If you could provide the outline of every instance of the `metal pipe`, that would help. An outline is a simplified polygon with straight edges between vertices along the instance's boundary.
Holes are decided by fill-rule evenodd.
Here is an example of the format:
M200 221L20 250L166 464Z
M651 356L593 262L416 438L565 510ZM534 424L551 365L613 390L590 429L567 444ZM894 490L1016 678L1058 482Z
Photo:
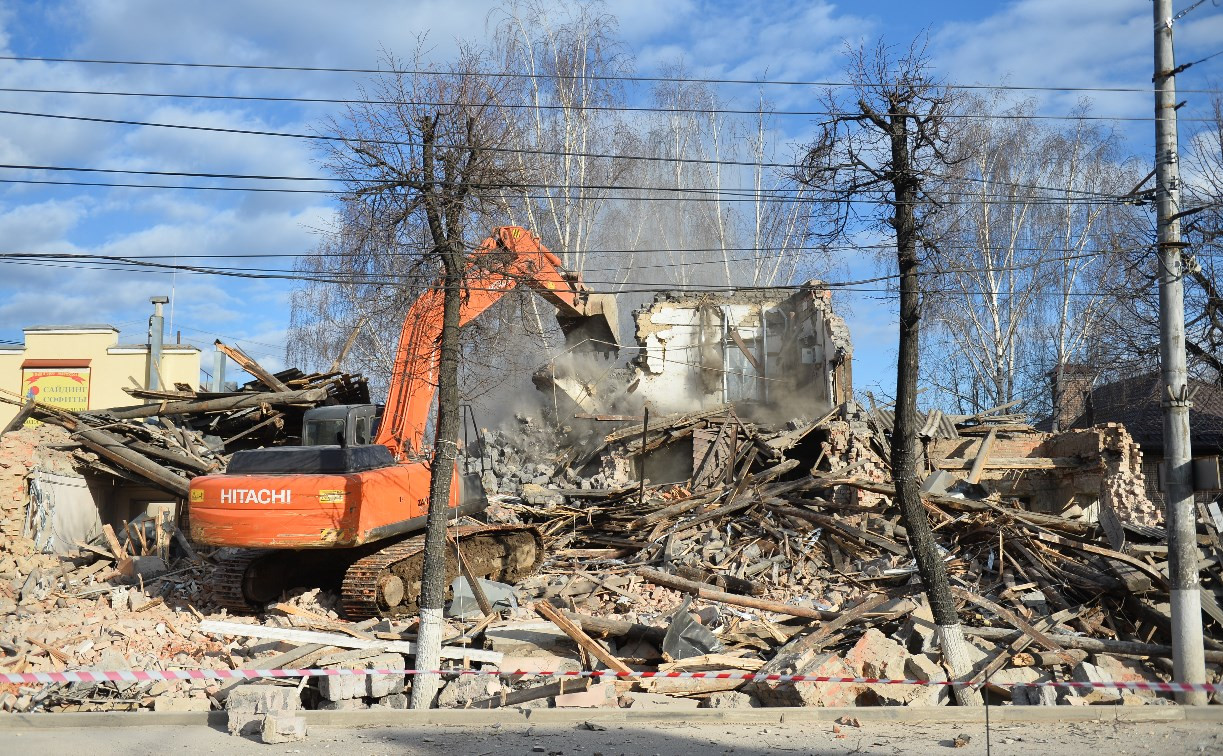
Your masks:
M147 368L147 374L146 385L149 390L159 390L161 386L161 361L164 333L163 305L169 302L169 298L165 296L155 296L149 300L154 306L154 312L149 321L149 360Z
M220 393L225 391L225 386L224 379L226 367L226 354L219 350L214 351L213 372L211 387L211 391L215 393Z
M643 505L646 480L646 444L648 431L649 413L649 407L646 405L643 412L643 424L641 440L640 459L639 509Z
M761 391L762 401L767 403L769 398L768 393L768 370L767 359L768 355L767 342L767 321L765 305L762 303L760 307L760 325L761 331L759 343L760 347L759 359L761 368L759 378L761 386Z

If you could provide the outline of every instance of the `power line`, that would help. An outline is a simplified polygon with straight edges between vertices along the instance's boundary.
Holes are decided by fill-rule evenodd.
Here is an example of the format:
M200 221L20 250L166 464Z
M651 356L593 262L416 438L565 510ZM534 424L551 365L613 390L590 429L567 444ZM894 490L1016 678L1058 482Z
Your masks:
M340 276L332 271L306 271L300 270L215 267L204 267L180 263L168 264L149 261L148 257L133 257L87 253L60 254L9 252L0 254L0 261L17 263L28 262L35 264L54 262L76 261L94 263L95 266L79 266L97 270L143 268L248 278L279 278L333 282L333 278L345 283L389 284L406 282L431 283L437 279L432 273L369 273L351 276ZM1038 260L1011 265L931 268L919 272L921 276L940 277L957 273L977 273L1031 270L1054 262L1093 258L1133 251L1143 251L1145 248L1079 251L1056 257L1044 257ZM771 256L752 258L740 258L724 260L713 259L654 265L633 266L634 270L641 268L685 268L701 264L722 264L730 262L750 262L762 259L777 259ZM829 287L851 286L894 278L890 275L870 279L842 282L820 282ZM592 268L582 272L619 272L622 268ZM588 284L616 284L620 282L586 280Z
M178 93L0 87L0 93L52 94L208 100L254 102L399 106L414 107L456 107L464 103L439 101L387 100L355 98L300 97L265 95L223 95L192 93ZM814 117L838 115L828 110L789 110L734 108L693 108L616 105L584 105L575 107L558 104L516 103L498 102L498 108L538 110L569 110L599 112L624 112ZM954 119L1043 120L1149 122L1155 121L1155 116L1114 116L1087 114L1016 114L945 113L942 117ZM1177 121L1212 122L1212 118L1179 117Z
M386 179L347 178L343 179L312 176L295 176L177 171L163 171L21 164L0 164L1 169L59 172L70 172L243 180L311 182L361 183L371 184L386 183ZM785 188L750 189L741 187L718 188L693 186L689 187L650 186L617 184L574 184L518 183L511 185L492 185L472 184L474 188L511 189L528 188L532 189L583 190L626 190L705 193L732 196L749 196L754 199L778 196L785 197L795 192ZM972 176L952 176L925 171L924 176L947 181L957 181L974 185L983 183L1014 188L1036 189L1067 194L1082 195L1081 199L1093 198L1101 200L1117 201L1120 195L1089 190L1046 186ZM959 196L995 198L1003 196L1009 199L1011 195L980 195L975 192L963 192ZM349 193L338 191L330 193Z
M704 293L731 293L747 291L765 291L793 292L803 287L799 284L759 285L733 285L689 284L677 282L641 283L625 284L619 281L588 282L597 285L615 286L619 288L591 292L604 294L663 293L699 294ZM856 293L880 295L877 299L891 299L898 295L891 288L868 287L864 284L895 280L895 274L847 282L818 282L813 288ZM264 279L296 280L309 282L384 285L388 282L359 280L353 277L317 278L301 275L247 275L199 270L184 272L193 275L212 275ZM1091 292L1037 291L1024 293L1028 296L1041 297L1063 296L1121 300L1133 297L1133 293L1119 294ZM935 289L927 288L922 291L923 295L934 294L948 294L978 296L1008 296L1012 293L1004 290L967 290L960 288ZM0 264L16 264L50 268L112 271L116 268L86 266L75 266L57 262L15 261L5 259L0 254ZM470 291L505 292L504 288L465 287ZM135 273L164 274L164 270L128 270Z
M892 200L878 200L867 197L856 198L850 197L813 200L809 197L770 194L760 195L750 192L721 191L717 196L601 196L595 199L602 201L633 202L702 202L729 203L771 201L788 204L815 203L847 205L884 204L895 206L901 204ZM146 184L123 182L60 181L28 179L0 179L0 184L37 185L143 189L294 194L342 196L350 193L342 190L304 189L285 187L258 187ZM1029 206L1063 206L1072 205L1095 206L1102 203L1103 199L1075 198L1027 198L1018 200L1008 195L978 195L967 193L946 195L969 198L961 201L940 201L942 206L968 206L1022 204ZM641 191L661 191L703 193L716 193L712 190L652 187ZM524 194L516 197L527 200L555 200L555 195ZM614 185L599 186L573 186L574 191L582 189L616 189ZM478 188L513 189L518 188L510 185L503 186L483 185ZM1114 204L1129 204L1123 198L1113 198ZM914 205L925 206L931 202L919 200Z
M562 250L556 254L575 255L618 255L631 254L753 252L776 254L794 254L812 252L858 251L880 249L894 250L896 244L890 242L875 244L859 244L804 246L788 246L783 248L755 247L668 247L603 248L578 250ZM312 253L219 253L191 254L179 253L174 254L124 255L125 259L141 261L212 259L238 259L247 260L309 257ZM1008 250L1017 252L1060 253L1068 254L1082 252L1077 248L1006 246ZM941 245L941 249L952 251L978 251L977 245L957 244L953 245ZM351 252L326 252L326 258L364 257L363 253ZM1116 253L1147 250L1149 247L1114 248L1107 251ZM25 254L54 254L50 253L20 253Z
M335 141L396 146L421 147L420 143L402 140L367 139L362 138L352 139L336 135L306 134L200 126L57 114L51 114L20 111L0 110L0 115L11 115L52 119L209 132L328 141ZM781 168L796 169L801 168L802 164L753 161L746 161L640 155L630 155L522 148L494 147L481 147L484 151L508 154L524 154L540 156L575 157L616 160L747 167L756 168ZM446 144L437 146L445 148L466 149L467 145ZM1053 191L1067 191L1061 188L1026 186L1030 188L1044 188ZM163 187L168 188L197 188L193 187ZM297 190L307 193L311 190ZM139 188L159 188L155 186Z
M231 70L241 70L424 76L468 76L495 78L612 81L655 83L692 83L767 86L855 87L878 88L890 86L886 83L808 80L781 80L648 76L528 73L512 72L430 70L422 69L319 67L286 65L269 65L159 61L146 61L25 56L0 56L0 60L27 62L62 63ZM1095 86L1087 87L1016 85L946 84L948 88L1008 91L1091 92L1129 92L1147 94L1154 93L1153 87L1115 87ZM1181 89L1183 93L1219 93L1213 89L1189 90Z

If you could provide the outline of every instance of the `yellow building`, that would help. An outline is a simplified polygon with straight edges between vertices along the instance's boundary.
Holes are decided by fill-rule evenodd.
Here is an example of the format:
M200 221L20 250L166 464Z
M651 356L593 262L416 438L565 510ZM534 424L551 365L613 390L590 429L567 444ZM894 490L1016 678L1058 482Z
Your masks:
M14 346L0 345L0 389L6 398L34 396L39 401L75 410L96 409L135 405L142 403L124 392L123 388L147 388L151 353L149 344L118 344L119 330L109 325L69 325L65 326L33 326L24 329L24 345ZM165 344L162 348L159 385L172 391L175 383L184 383L194 388L199 385L200 351L195 346L180 344ZM17 414L18 406L0 402L0 429Z

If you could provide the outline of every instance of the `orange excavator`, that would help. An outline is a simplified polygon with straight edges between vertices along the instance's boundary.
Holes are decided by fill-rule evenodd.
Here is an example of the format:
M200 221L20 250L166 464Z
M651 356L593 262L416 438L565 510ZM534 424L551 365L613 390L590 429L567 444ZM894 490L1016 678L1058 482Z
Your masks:
M386 405L379 424L373 405L324 406L308 410L303 419L302 444L235 452L224 473L197 477L191 483L189 499L190 535L199 543L238 549L219 563L212 588L221 604L241 612L275 600L290 587L339 585L344 612L352 619L413 614L417 609L423 561L423 530L427 514L431 456L424 443L440 358L443 293L435 285L413 303L404 321ZM470 255L460 322L469 322L523 282L556 307L558 321L570 344L606 353L615 350L617 327L614 297L587 291L578 274L569 273L535 235L520 227L499 227ZM447 561L447 585L465 568L470 575L512 582L535 571L544 558L542 540L533 527L476 525L450 528ZM461 475L456 466L450 503L454 516L476 513L488 505L477 476Z

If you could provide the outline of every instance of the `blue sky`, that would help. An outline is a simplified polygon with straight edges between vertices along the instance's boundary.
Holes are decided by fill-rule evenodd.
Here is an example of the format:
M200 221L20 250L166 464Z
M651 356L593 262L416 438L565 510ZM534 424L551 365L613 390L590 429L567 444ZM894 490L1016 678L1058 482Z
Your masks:
M1017 0L1013 2L720 2L629 0L608 3L642 77L682 55L692 73L712 77L841 80L843 43L879 38L902 45L926 29L934 67L951 83L1086 87L1144 87L1150 85L1152 32L1149 0ZM452 54L457 38L482 39L492 2L464 0L347 4L313 0L188 3L141 0L18 2L0 2L0 55L337 67L375 67L382 47L407 55L419 34L428 31L439 61ZM326 196L0 184L0 251L170 256L165 262L192 263L194 255L302 254L313 248L334 211ZM173 294L171 333L208 349L214 337L238 344L273 369L282 367L291 282L95 270L72 264L48 268L4 262L0 270L0 340L20 341L24 325L108 322L123 329L122 341L143 341L150 295ZM0 164L308 176L319 175L318 154L307 141L0 115ZM0 87L321 97L354 97L361 75L93 65L1 60ZM4 110L274 131L311 132L338 106L0 92ZM857 345L855 375L858 387L890 394L895 318L890 300L859 297L843 303ZM1068 113L1083 95L1094 99L1094 113L1122 118L1150 116L1153 98L1145 93L1038 93L1043 114ZM1181 61L1204 57L1223 45L1223 10L1208 1L1177 24L1177 52ZM130 181L124 177L3 168L3 179ZM1221 56L1180 76L1180 89L1220 87ZM769 88L779 110L813 106L817 92L802 86ZM1132 154L1150 154L1152 125L1120 123ZM812 126L808 118L788 118L778 122L786 140L798 140ZM722 97L751 107L754 87L726 88ZM1189 93L1182 117L1204 113L1208 95ZM870 262L852 261L845 272L875 274ZM288 258L254 263L255 267L290 267ZM208 263L245 265L241 259Z

